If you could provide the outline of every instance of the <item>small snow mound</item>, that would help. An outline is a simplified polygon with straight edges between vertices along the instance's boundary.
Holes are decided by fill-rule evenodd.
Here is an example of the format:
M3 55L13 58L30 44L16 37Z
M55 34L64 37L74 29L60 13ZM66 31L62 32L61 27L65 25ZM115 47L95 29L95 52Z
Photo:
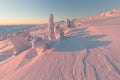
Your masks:
M94 27L91 26L90 28L89 26L87 30L93 32L98 32L98 30Z

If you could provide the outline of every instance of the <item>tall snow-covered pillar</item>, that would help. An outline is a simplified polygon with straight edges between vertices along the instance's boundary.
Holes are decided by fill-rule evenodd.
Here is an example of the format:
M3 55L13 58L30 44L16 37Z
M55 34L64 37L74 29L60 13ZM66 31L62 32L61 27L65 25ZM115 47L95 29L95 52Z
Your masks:
M48 26L49 36L48 35L49 39L50 40L55 39L54 30L54 18L53 14L50 14Z
M60 36L61 29L59 24L57 24L55 28L55 36L57 40Z

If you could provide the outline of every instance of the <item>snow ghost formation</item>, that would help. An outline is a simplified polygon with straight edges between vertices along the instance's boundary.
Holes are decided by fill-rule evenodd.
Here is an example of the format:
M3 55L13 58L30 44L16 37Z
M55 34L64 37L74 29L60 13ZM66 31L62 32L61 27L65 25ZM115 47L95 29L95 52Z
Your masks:
M55 39L54 30L54 18L53 14L50 14L48 27L49 34L48 38L49 36L49 40Z
M55 28L55 36L57 40L60 36L61 28L60 30L60 25L58 23Z
M69 19L67 19L66 23L66 27L69 28L71 27L71 23Z
M14 52L15 56L16 55L22 52L23 51L24 51L32 47L31 43L27 42L27 40L25 40L25 38L23 36L15 35L13 37L9 38L9 39L13 45L15 51ZM24 47L23 48L23 46L24 46Z
M33 39L32 42L32 48L35 49L38 47L39 47L40 43L41 43L42 39L41 37L37 37Z

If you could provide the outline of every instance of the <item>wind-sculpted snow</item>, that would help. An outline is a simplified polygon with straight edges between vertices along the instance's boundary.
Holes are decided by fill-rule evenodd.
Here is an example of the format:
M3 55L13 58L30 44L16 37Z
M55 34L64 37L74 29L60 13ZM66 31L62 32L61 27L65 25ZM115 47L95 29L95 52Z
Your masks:
M65 33L66 33L64 37L61 38L53 41L55 42L51 44L52 48L48 49L48 48L43 51L43 48L35 49L30 48L28 49L22 50L19 55L13 55L14 50L14 46L8 41L4 42L0 42L0 80L119 80L120 78L120 65L119 42L120 40L119 35L119 31L120 29L119 24L120 18L112 17L106 18L108 19L99 19L91 21L91 20L84 24L80 27L68 29Z
M44 52L40 53L40 52L38 53L35 51L31 49L32 50L25 51L11 60L11 61L5 64L1 65L0 70L3 71L2 69L8 67L8 64L11 64L10 69L9 68L4 72L0 73L2 74L0 78L3 80L25 80L89 80L94 79L99 80L103 78L104 80L104 77L100 74L102 73L98 73L98 67L95 66L98 65L98 63L94 64L94 61L90 62L92 61L90 60L97 59L89 57L92 55L93 57L94 55L98 58L97 60L101 59L98 57L97 56L99 55L97 52L96 54L93 55L93 51L94 47L96 49L100 47L110 45L111 43L112 42L107 40L103 41L100 39L106 37L106 35L102 34L94 35L90 35L90 34L87 30L87 28L78 28L80 29L76 29L70 30L65 38L61 40L56 40L56 45L53 50L47 50ZM107 59L103 54L100 54L102 57L106 59L106 64L107 62L108 64ZM112 67L114 71L114 69L116 68ZM82 33L86 33L85 35ZM16 66L14 65L15 63L16 65ZM100 68L101 70L103 69L101 68ZM101 65L103 64L102 62ZM107 67L106 65L105 67ZM111 66L111 63L110 64Z

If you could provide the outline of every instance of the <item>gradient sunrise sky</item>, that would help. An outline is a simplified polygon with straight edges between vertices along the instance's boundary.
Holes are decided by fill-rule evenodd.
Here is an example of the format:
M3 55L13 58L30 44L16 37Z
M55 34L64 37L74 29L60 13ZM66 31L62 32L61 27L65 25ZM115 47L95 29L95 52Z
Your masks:
M89 16L96 15L102 13L102 12L112 10L114 8L120 8L120 0L0 0L0 25L5 24L5 25L12 24L38 24L43 23L48 21L49 14L52 13L54 14L56 22L58 20L62 20L68 18L79 18Z

